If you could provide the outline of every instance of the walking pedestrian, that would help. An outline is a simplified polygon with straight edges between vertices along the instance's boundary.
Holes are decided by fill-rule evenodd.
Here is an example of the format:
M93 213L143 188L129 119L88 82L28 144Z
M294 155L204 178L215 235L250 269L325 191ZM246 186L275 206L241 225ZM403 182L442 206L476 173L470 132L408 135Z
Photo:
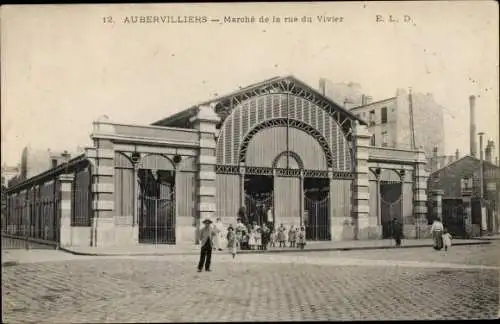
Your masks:
M452 237L450 233L448 232L447 228L444 228L443 234L442 236L443 244L445 251L448 251L448 248L451 247L452 243Z
M444 228L444 226L440 219L435 219L431 227L431 231L433 240L433 248L436 250L441 250L443 246L443 240L442 236Z
M198 272L201 272L204 266L205 271L211 271L210 269L213 243L216 233L212 227L212 221L209 217L203 220L204 227L200 231L200 244L201 248L200 253L200 259L198 265Z
M396 243L396 247L400 247L401 246L402 228L401 224L397 218L395 217L393 220L392 225L393 237Z

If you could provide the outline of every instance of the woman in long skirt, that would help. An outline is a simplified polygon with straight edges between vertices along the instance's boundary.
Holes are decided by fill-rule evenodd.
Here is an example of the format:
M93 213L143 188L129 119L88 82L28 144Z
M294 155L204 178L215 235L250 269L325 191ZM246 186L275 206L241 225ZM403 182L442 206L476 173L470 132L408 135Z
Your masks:
M227 230L227 245L229 250L232 255L233 258L235 258L237 251L237 250L239 243L236 237L236 235L232 226L230 224Z
M442 223L439 219L435 219L431 227L431 231L433 240L433 248L436 250L441 250L443 247L443 240L442 236L444 228L443 224Z

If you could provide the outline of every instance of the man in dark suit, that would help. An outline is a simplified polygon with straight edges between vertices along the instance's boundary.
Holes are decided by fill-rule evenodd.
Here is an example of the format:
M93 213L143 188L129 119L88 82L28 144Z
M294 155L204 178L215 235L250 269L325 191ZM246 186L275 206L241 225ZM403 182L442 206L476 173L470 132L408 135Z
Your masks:
M212 226L212 222L208 217L203 221L204 227L200 231L200 244L201 248L200 255L200 259L198 265L198 272L202 271L203 267L205 267L205 271L210 271L211 259L212 252L214 240L216 233Z

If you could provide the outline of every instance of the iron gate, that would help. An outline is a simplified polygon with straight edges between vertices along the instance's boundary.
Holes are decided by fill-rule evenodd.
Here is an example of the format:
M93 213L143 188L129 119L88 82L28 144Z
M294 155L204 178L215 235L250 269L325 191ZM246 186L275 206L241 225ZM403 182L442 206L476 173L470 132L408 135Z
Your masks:
M404 225L402 221L401 209L402 187L401 183L388 182L386 183L381 182L380 187L381 218L382 232L383 238L392 238L392 219L397 218L403 227Z
M453 237L461 238L465 238L466 236L465 215L465 211L461 200L455 200L443 199L442 204L442 212L443 224L448 230Z
M304 198L304 219L303 219L306 231L306 239L313 241L327 241L331 240L330 221L329 213L330 207L330 200L328 196L320 200L311 199L305 195Z
M175 244L176 239L175 232L175 213L175 173L168 170L157 170L139 169L139 177L141 192L139 198L139 242L153 244Z
M143 196L141 199L141 215L139 225L139 240L141 243L160 244L175 244L175 206L174 193L172 193L170 197L164 198L151 197Z
M264 223L269 224L270 222L274 223L274 212L272 219L268 219L268 210L269 208L273 209L273 192L269 193L261 194L245 194L245 205L248 219L251 224L254 220L260 227Z

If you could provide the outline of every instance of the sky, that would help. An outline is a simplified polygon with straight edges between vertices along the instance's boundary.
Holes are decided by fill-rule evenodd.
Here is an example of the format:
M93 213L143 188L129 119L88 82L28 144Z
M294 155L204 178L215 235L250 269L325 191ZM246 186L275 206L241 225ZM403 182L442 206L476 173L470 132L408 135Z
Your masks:
M485 132L485 139L495 140L498 157L499 137L499 79L498 6L495 1L440 2L398 2L284 3L108 5L2 6L1 12L1 162L14 165L19 162L22 149L29 144L32 148L75 151L76 147L91 145L92 122L102 115L107 115L113 122L148 124L205 100L272 77L292 74L317 89L320 76L336 82L357 82L375 101L394 96L397 88L412 88L414 92L433 93L435 100L445 108L445 153L452 155L457 148L462 152L469 152L469 95L477 95L476 112L477 130ZM125 17L140 16L207 16L209 23L124 23ZM223 23L225 17L255 17L256 23ZM318 21L318 16L343 17L341 21L327 23ZM260 16L281 18L279 23L259 23ZM285 17L298 17L298 22L284 22ZM312 17L312 22L300 22L303 16ZM412 17L410 22L404 23L404 14ZM389 15L400 21L388 23ZM109 15L114 23L103 23ZM377 23L377 14L385 20Z

